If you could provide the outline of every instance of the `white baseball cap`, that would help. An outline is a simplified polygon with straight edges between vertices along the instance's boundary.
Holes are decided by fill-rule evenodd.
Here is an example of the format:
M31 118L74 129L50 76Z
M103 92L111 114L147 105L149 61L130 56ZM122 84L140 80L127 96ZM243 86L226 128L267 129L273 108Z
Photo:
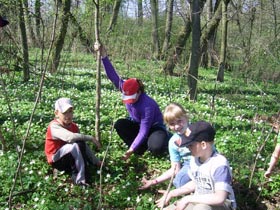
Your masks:
M61 112L62 113L66 112L68 109L73 107L71 100L68 98L59 98L55 103L55 110L57 110Z

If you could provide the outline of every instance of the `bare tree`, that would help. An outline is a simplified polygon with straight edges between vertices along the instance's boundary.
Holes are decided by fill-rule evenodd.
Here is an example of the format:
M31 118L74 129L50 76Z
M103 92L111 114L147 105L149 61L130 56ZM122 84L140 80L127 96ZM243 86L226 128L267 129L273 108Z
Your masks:
M138 4L137 11L138 11L137 18L138 24L139 26L143 25L143 1L142 0L138 0L137 3L138 3L137 6Z
M33 27L32 19L32 15L29 10L28 0L23 0L25 19L27 22L27 26L29 33L29 37L30 35L31 42L28 43L32 45L35 46L37 45L37 42Z
M79 22L78 22L76 17L71 13L69 14L70 16L70 20L74 27L76 32L78 33L78 36L82 45L86 48L87 52L91 52L92 49L91 48L92 44L90 39L86 36L85 30L84 30Z
M62 4L63 9L61 22L62 22L59 30L59 34L57 39L55 41L55 45L54 43L55 48L52 54L50 70L51 74L52 73L56 72L59 65L61 52L63 48L64 44L64 42L67 31L69 19L71 6L71 0L64 0Z
M97 51L97 63L96 70L97 68L96 77L96 102L95 107L96 111L95 120L95 135L98 141L101 141L100 122L100 112L101 94L101 72L100 68L101 64L101 60L100 51ZM99 7L99 0L96 0L94 1L95 5L95 40L99 45L100 41L100 17L99 12L100 14Z
M167 12L166 19L165 32L165 36L162 48L162 50L161 54L162 58L165 58L170 44L171 32L172 27L173 13L174 0L167 0Z
M200 17L201 10L200 7L200 1L198 0L193 0L192 5L192 26L193 30L192 31L192 52L190 60L190 65L188 71L188 84L190 91L189 93L190 99L195 101L197 97L197 87L198 71L200 56L200 38L201 34Z
M41 46L42 48L43 42L42 44L41 31L41 19L42 21L41 12L41 2L40 0L36 0L35 3L35 27L36 35L36 39L38 42L39 46Z
M190 16L190 12L186 11L184 17L183 15L184 24L181 28L175 45L173 49L169 54L166 62L164 65L163 69L165 73L169 75L173 75L174 73L173 71L176 65L180 58L184 48L185 48L186 43L189 38L192 31L192 25ZM200 3L200 9L202 10L206 1L207 0L201 0Z
M277 21L277 7L275 1L276 0L272 0L271 2L272 6L273 17L274 27L274 36L275 40L277 37L278 31L277 27L278 29L277 24L278 26Z
M155 58L158 58L160 50L159 42L158 27L158 0L151 0L150 2L151 6L152 16L152 26L153 24L152 33L152 51Z
M209 39L216 30L219 25L220 21L222 17L222 6L221 2L220 2L211 20L207 25L206 29L202 31L200 45L201 49L204 49L207 44Z
M222 3L222 31L221 46L220 57L219 68L217 76L217 81L222 82L224 81L224 74L226 59L227 40L227 30L228 26L227 13L227 8L229 1L230 0L222 0L221 5Z
M164 72L169 75L173 75L174 73L173 71L176 64L181 55L183 50L190 35L192 30L191 24L190 17L191 16L187 15L185 23L182 27L180 32L179 33L174 49L171 54L170 53L165 64L163 68Z
M30 79L29 62L29 55L27 39L26 26L25 22L23 4L23 0L19 0L18 2L19 14L19 23L21 35L21 39L23 58L23 81L26 82Z
M217 64L217 58L215 50L215 40L217 32L217 28L214 30L213 30L209 37L207 41L207 45L204 45L202 49L201 50L201 66L207 68L207 67L210 68L214 65L214 61L216 61ZM217 6L218 5L219 5L220 0L216 0L214 3L213 0L207 0L206 5L206 20L207 20L204 28L207 28L213 17L215 10L216 12ZM215 2L215 6L213 5Z
M122 0L115 0L114 3L113 11L110 21L107 31L109 31L113 30L114 26L116 25L119 12L120 7L122 2Z

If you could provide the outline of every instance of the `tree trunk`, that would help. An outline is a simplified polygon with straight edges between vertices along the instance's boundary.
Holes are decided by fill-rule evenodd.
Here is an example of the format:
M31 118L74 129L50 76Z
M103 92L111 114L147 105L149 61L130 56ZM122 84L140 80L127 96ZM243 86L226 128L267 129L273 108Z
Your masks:
M201 36L200 47L202 50L207 44L209 39L214 33L217 28L222 17L222 6L221 2L220 2L217 9L216 9L215 13L213 17L207 26L206 30L204 30Z
M115 26L116 25L119 12L120 7L122 2L122 0L115 0L114 4L113 11L109 25L108 30L107 28L107 32L112 31Z
M96 100L95 108L96 112L95 117L95 136L99 142L100 141L101 141L100 122L100 112L101 94L101 60L100 51L97 51L97 63L96 70L97 68L96 77L96 93L95 102ZM100 43L100 32L99 28L100 26L99 21L100 17L99 12L99 0L95 0L96 2L95 7L96 5L95 12L95 38L97 43Z
M174 75L173 69L174 70L176 64L180 58L183 50L186 44L186 43L190 36L192 29L191 20L189 14L189 12L186 12L186 16L184 21L185 23L180 32L173 51L169 54L166 62L163 68L164 73L170 75ZM200 2L200 6L201 10L203 8L206 1L207 0L203 0L201 1Z
M151 0L150 2L151 6L152 16L152 22L153 26L152 33L152 51L155 58L158 58L159 56L160 49L159 44L158 26L158 0Z
M197 87L198 71L200 56L200 38L201 34L200 17L200 11L201 13L200 7L200 3L199 5L200 0L193 0L192 5L192 29L193 27L192 34L192 51L190 61L190 66L188 70L188 84L190 91L189 93L190 99L196 101L197 97Z
M226 61L226 57L227 39L227 28L228 24L227 17L227 12L228 0L224 0L221 2L222 6L222 30L221 45L220 60L219 64L219 68L217 77L217 81L222 82L224 82L224 73Z
M167 3L168 4L167 7L166 24L165 27L165 37L162 48L162 52L161 55L162 59L165 59L170 44L171 32L172 26L173 14L173 10L174 0L168 0Z
M19 2L18 0L19 12L19 23L21 35L22 48L23 52L23 81L26 82L30 79L29 64L29 53L27 39L26 28L24 16L23 1L21 0Z
M192 28L191 25L190 17L188 16L184 25L179 33L179 35L175 45L174 51L168 56L167 61L164 66L163 69L165 73L165 74L172 75L175 73L173 71L177 62L177 61L181 55L184 48L189 37L191 33Z
M61 52L63 48L64 44L64 42L67 31L69 19L70 10L71 6L71 0L65 0L63 6L62 21L61 26L59 30L59 34L57 39L55 41L54 45L55 47L52 55L50 71L52 73L56 72L59 65Z
M41 18L42 20L41 13L41 4L40 0L36 0L35 3L35 18L36 38L37 41L39 46L41 47L43 46L43 42L41 36Z
M137 19L138 25L141 26L143 25L143 0L138 0L138 4L137 11L138 9Z
M32 46L33 44L33 46L37 46L37 42L35 34L33 28L32 20L31 15L29 11L29 9L28 0L23 0L24 9L25 17L26 22L27 20L27 25L29 33L31 39L31 43L29 40L29 44Z
M216 29L215 31L210 37L208 41L207 50L207 65L205 65L209 68L211 68L212 67L214 62L212 61L214 60L212 55L214 52L215 39ZM212 18L213 14L214 13L212 3L213 5L213 0L209 0L208 15L208 21L209 23Z
M278 29L277 31L278 26L277 15L277 7L275 1L276 0L273 0L271 1L273 13L274 27L273 29L274 33L274 38L277 39Z
M4 136L2 135L1 126L0 124L0 140L2 144L2 151L3 153L6 152L6 142Z
M86 48L87 52L92 52L91 46L92 46L91 40L87 38L86 34L82 27L81 26L78 22L75 16L71 13L69 15L71 23L72 23L75 28L77 32L82 45Z

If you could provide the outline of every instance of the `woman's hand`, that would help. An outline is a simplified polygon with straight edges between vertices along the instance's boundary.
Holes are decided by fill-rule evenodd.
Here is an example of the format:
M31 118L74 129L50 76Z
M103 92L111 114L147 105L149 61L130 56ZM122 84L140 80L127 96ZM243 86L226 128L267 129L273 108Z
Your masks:
M123 155L122 159L126 161L131 155L132 155L133 151L134 150L130 149L129 150L128 149L124 155Z
M106 57L107 55L106 49L105 48L101 43L97 42L95 42L94 47L95 52L96 51L100 51L100 54L102 58Z

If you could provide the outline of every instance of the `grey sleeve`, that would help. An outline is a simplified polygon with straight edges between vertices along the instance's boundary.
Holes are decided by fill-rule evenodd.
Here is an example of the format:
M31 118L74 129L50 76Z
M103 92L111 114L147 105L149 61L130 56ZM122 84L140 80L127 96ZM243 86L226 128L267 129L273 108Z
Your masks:
M69 143L72 143L76 141L92 141L93 139L93 137L89 135L86 135L78 133L74 133L68 130L63 127L58 123L52 123L51 128L52 138L55 139L59 139L65 141Z

